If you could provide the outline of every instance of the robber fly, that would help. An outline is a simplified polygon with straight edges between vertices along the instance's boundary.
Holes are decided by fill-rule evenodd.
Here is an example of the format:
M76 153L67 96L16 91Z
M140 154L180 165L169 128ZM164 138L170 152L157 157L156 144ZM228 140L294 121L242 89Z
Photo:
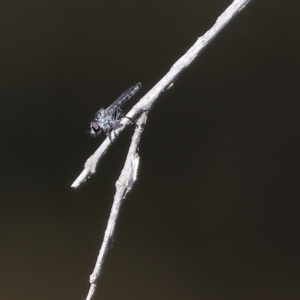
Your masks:
M94 136L98 135L103 131L111 141L111 132L117 129L121 126L120 122L123 117L130 119L134 124L134 121L127 117L126 117L120 107L125 103L138 92L141 87L141 83L137 83L137 84L131 87L127 90L119 97L109 106L105 109L101 108L95 115L94 120L90 123L90 127L88 133Z

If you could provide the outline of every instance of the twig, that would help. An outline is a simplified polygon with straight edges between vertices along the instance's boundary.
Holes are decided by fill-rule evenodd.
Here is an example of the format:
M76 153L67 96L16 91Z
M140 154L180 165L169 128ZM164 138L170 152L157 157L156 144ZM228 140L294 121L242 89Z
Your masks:
M177 78L182 71L191 64L208 43L212 41L224 26L250 2L250 0L235 0L220 16L210 30L207 31L203 36L198 39L194 45L173 65L170 70L127 114L128 118L134 119L142 112L150 109L159 95L169 87ZM100 145L100 146L93 155L89 157L85 164L84 169L78 177L70 187L76 188L89 177L96 172L96 168L99 161L106 152L111 143L108 138ZM124 125L115 131L117 137L121 133L129 122L126 118L121 121Z
M133 186L136 176L139 161L138 150L141 135L147 119L147 114L160 94L168 88L177 78L184 69L191 64L208 43L212 41L219 31L251 0L235 0L223 13L217 20L213 27L197 40L195 44L173 65L168 73L140 100L131 110L127 115L128 118L134 119L141 114L137 124L128 153L124 167L116 184L116 191L113 204L102 244L99 253L94 270L90 277L90 281L91 285L86 300L91 300L95 293L97 281L100 275L105 256L110 247L112 241L117 220L122 202L127 193ZM72 187L77 187L91 175L95 172L98 161L104 154L111 143L107 138L93 155L88 159L82 172L72 185ZM125 125L116 130L116 136L123 130L130 120L124 118L121 122Z
M104 237L98 256L95 266L94 270L90 277L90 281L91 285L86 300L91 300L95 292L96 288L96 284L101 272L105 256L110 247L112 241L117 219L119 214L122 202L128 191L130 191L135 180L137 171L139 158L138 153L139 146L140 142L140 138L147 119L147 112L143 112L137 123L137 126L133 135L132 140L124 166L119 178L116 184L116 191L113 204L106 229Z

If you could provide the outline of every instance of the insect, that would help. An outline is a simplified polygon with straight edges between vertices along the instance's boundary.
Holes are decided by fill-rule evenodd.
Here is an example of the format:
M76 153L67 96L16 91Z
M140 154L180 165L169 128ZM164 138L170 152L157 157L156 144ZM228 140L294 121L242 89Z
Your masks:
M109 106L106 109L102 108L95 114L94 120L90 123L90 127L88 133L94 136L98 135L103 131L111 141L111 132L117 129L122 126L120 123L121 119L124 117L128 118L133 124L134 122L133 120L125 116L124 112L121 110L121 106L125 103L131 98L139 91L142 86L141 83L137 83L137 84L131 87L127 90L120 96Z

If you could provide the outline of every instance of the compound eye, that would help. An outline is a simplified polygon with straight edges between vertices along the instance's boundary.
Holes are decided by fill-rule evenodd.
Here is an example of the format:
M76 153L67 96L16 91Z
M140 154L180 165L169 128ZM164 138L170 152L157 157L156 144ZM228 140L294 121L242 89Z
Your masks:
M100 128L97 122L94 121L90 123L90 127L91 131L95 132L96 133L100 132Z

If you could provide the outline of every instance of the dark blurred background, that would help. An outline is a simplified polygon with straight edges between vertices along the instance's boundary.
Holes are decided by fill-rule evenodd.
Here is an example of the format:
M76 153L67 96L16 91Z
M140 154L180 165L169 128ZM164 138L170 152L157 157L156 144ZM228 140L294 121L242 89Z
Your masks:
M256 299L300 299L300 230L299 177L300 47L300 2L293 0L253 0L219 35L181 76L172 88L160 98L149 115L140 150L141 161L138 180L133 190L126 199L117 226L114 245L105 262L96 299L189 299L221 300ZM44 1L5 0L0 3L0 108L1 135L0 300L48 300L85 299L89 280L103 236L115 189L114 184L122 168L133 129L129 127L110 149L93 177L77 190L69 187L81 171L85 161L103 140L103 136L95 139L85 135L89 124L98 108L107 106L126 89L139 81L143 83L143 90L125 107L126 111L164 75L175 61L208 29L231 2L227 0L185 1L95 1L63 0Z

